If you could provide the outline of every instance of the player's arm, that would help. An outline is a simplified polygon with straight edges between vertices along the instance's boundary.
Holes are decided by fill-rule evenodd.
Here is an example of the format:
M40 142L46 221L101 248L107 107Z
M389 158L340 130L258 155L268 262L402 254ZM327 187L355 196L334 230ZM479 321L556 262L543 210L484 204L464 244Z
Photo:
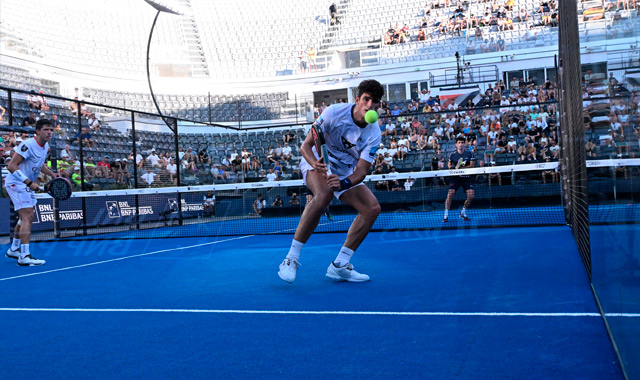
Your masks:
M448 168L451 170L455 168L456 163L452 161L452 154L449 155L448 164Z
M473 154L471 154L468 160L467 159L466 165L462 166L465 168L471 168L475 167L475 158Z
M312 150L312 148L315 144L313 136L311 129L300 147L300 151L306 162L310 164L314 169L321 173L327 173L327 165L321 160L317 160ZM317 153L321 156L321 151Z
M60 175L59 173L55 172L54 172L48 167L46 163L42 166L41 171L41 172L50 177L55 178L59 177Z
M327 177L327 182L328 186L334 189L345 190L354 186L362 182L368 173L371 166L371 163L364 159L360 158L352 174L344 179L340 180L338 176L334 174Z
M29 179L19 168L19 164L23 162L24 158L19 154L14 154L7 167L7 168L13 177L23 183L30 189L35 191L39 188L37 184Z

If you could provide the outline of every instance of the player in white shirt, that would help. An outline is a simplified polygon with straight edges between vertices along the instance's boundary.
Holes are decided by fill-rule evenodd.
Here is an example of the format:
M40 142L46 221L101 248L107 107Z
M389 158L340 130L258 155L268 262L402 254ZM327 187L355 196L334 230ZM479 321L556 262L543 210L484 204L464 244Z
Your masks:
M293 239L291 247L285 259L280 266L278 276L285 281L294 282L299 264L300 251L317 226L322 215L334 196L357 210L358 215L349 229L346 240L337 257L328 267L326 275L332 279L342 281L360 282L369 280L369 276L355 271L350 263L350 258L368 234L381 209L379 203L369 188L362 183L374 159L381 140L381 132L377 123L369 124L364 120L365 113L370 110L376 110L384 93L384 89L380 83L374 80L364 80L358 87L355 103L342 103L329 106L313 124L323 132L328 150L330 174L315 148L312 134L308 134L300 149L303 158L300 163L305 185L309 188L314 195L313 200L305 207Z
M40 119L36 124L36 137L25 140L15 149L15 153L7 168L11 174L6 177L5 187L19 216L19 220L15 228L12 245L6 252L7 257L18 260L18 265L23 266L45 265L45 260L38 260L30 254L29 245L34 214L34 208L37 202L35 192L39 187L36 181L41 171L51 177L59 177L58 173L52 172L45 163L49 152L49 142L53 135L54 128L50 120Z

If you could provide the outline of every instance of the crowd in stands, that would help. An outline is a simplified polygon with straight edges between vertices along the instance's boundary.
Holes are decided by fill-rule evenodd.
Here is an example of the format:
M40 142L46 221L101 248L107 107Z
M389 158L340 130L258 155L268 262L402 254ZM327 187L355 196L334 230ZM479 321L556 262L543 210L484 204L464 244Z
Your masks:
M515 8L515 0L491 1L481 1L486 4L481 14L476 14L469 9L470 3L461 1L439 0L431 0L426 3L423 12L424 16L417 26L409 27L406 23L402 27L390 25L384 36L384 44L391 44L405 43L412 40L425 41L429 38L436 35L460 35L464 32L473 29L469 36L475 38L469 38L470 43L477 44L473 49L478 49L478 53L492 52L505 50L506 47L502 35L494 41L494 37L483 37L483 31L488 32L496 31L500 32L514 29L514 23L526 23L529 27L525 34L525 40L536 39L536 34L534 27L539 26L547 26L554 27L558 25L558 14L557 5L554 0L549 1L541 0L537 9L531 10L523 8ZM414 33L416 38L411 39Z
M383 140L371 170L377 174L406 171L443 169L456 137L464 136L478 160L478 165L499 165L558 160L560 149L557 126L556 85L550 81L537 84L535 80L512 78L508 87L501 81L487 87L484 92L468 96L462 101L443 100L427 91L421 91L413 100L395 103L382 102L377 112ZM177 169L180 164L181 183L202 184L260 180L269 181L301 178L299 167L299 147L304 137L303 129L249 135L244 141L232 142L230 137L222 150L212 150L213 140L207 141L205 134L203 144L191 146L183 141L176 156L172 144L156 147L143 144L138 146L137 153L115 149L95 150L96 140L104 145L103 134L112 133L94 109L80 107L83 123L79 135L75 125L62 122L57 116L79 111L52 107L44 112L42 101L26 101L28 113L19 124L32 127L40 117L53 120L56 137L65 144L56 147L58 170L80 187L80 178L84 176L86 188L130 188L136 180L139 186L176 186ZM640 93L625 88L611 72L609 77L586 70L584 77L584 110L587 156L591 158L602 157L634 157L637 151L640 129L635 122L640 102ZM6 160L21 141L29 137L27 133L8 132L1 135L2 161ZM404 184L387 183L378 185L390 190L402 190ZM322 103L315 108L316 117L328 106ZM79 153L80 145L85 149L82 162ZM133 166L136 165L138 178L134 179ZM555 181L558 177L550 175L545 180ZM166 138L172 141L172 135L166 134Z

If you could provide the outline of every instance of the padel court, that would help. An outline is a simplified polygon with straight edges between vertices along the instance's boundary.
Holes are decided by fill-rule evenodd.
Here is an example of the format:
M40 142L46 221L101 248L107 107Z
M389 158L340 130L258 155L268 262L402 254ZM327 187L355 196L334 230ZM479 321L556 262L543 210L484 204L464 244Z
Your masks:
M351 260L357 270L372 276L369 283L334 283L324 275L346 237L344 233L316 233L304 247L296 281L292 285L278 279L277 270L291 243L292 235L252 235L205 238L139 239L39 242L31 249L48 264L24 270L7 258L0 264L0 283L4 289L0 304L0 315L6 326L0 335L2 379L150 379L154 378L357 379L619 379L623 376L569 226L372 232ZM608 318L638 318L620 314Z

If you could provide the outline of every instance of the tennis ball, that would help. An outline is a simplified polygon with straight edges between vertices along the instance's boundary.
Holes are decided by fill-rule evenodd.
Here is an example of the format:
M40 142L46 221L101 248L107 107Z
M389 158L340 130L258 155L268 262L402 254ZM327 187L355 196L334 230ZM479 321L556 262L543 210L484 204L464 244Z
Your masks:
M377 112L373 110L370 110L366 112L365 116L365 120L369 125L378 121L378 114Z

